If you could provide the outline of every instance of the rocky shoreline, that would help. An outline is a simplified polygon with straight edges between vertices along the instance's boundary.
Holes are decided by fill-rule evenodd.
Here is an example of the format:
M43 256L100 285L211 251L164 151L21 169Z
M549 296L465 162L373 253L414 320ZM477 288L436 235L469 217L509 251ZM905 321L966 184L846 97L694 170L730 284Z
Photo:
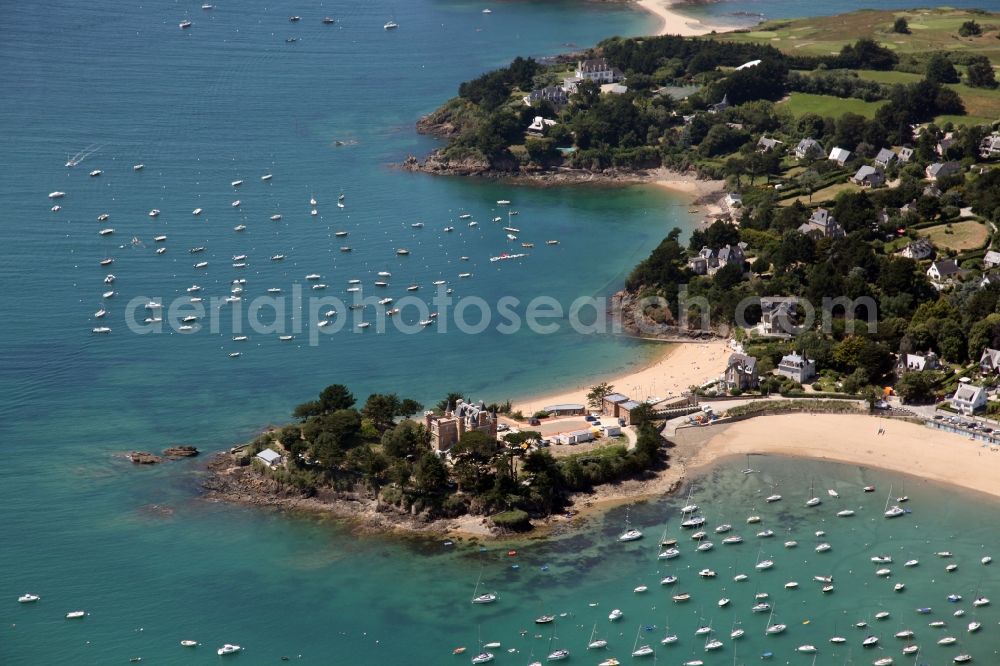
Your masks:
M202 483L204 500L324 516L348 523L356 534L395 534L401 536L457 539L462 540L520 542L567 533L579 528L590 519L609 509L628 503L653 499L675 492L684 478L683 465L677 465L639 479L632 479L595 487L591 492L574 494L565 512L542 519L532 519L532 529L527 532L506 532L495 527L486 516L465 515L454 518L432 518L424 514L409 513L381 502L362 489L347 491L323 489L312 495L256 473L251 465L241 465L235 451L217 453L207 464L208 475Z

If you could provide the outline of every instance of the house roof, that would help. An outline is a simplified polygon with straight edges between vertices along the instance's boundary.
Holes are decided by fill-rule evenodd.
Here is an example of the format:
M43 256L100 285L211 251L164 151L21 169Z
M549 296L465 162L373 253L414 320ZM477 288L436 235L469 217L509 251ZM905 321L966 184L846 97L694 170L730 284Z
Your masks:
M806 152L810 147L815 146L821 149L823 148L820 143L814 139L810 138L806 138L801 140L797 145L796 150L798 152Z
M270 448L266 448L258 453L256 456L258 458L269 464L272 464L281 459L281 455Z
M556 411L565 411L582 410L586 408L583 404L569 403L552 405L543 408L543 411L549 412Z
M1000 350L988 348L985 348L981 357L980 362L981 363L986 360L990 361L992 365L996 366L996 365L1000 364Z
M957 172L960 168L960 164L957 162L946 162L942 163L934 163L928 166L926 170L930 176L935 177L943 171L946 173L951 172Z
M630 411L635 408L640 406L640 403L632 400L627 401L622 403L621 402L620 407L628 411Z
M838 147L834 147L831 151L828 159L840 162L845 161L850 157L851 151Z
M870 176L880 173L879 170L871 166L865 165L859 168L854 177L854 180L860 181Z
M752 372L755 370L757 361L756 357L755 357L740 353L734 353L730 355L727 366L731 367L735 365L742 365L746 372Z
M951 259L937 261L932 263L931 267L936 269L939 275L944 276L954 275L959 272L959 268L955 261Z
M1000 264L1000 252L992 250L988 250L984 256L984 262L996 263Z
M981 397L982 393L985 391L984 387L971 384L960 384L953 395L953 400L958 400L962 401L973 402Z
M876 162L888 163L890 161L896 158L896 154L890 150L882 147L879 151L875 159Z
M592 59L580 61L578 64L578 70L585 72L592 72L605 71L611 69L610 65L605 58L598 58L596 59Z
M627 401L628 397L621 394L615 393L604 396L603 400L609 402L615 403L619 403Z

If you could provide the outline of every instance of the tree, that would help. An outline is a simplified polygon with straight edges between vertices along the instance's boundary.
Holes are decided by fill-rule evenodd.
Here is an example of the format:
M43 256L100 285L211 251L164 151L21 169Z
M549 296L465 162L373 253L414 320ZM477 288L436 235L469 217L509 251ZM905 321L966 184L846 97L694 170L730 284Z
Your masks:
M926 79L938 83L955 83L959 82L959 76L950 59L944 53L937 53L932 56L927 65L926 70Z
M821 182L819 175L814 169L808 169L800 174L798 178L799 185L808 193L809 201L811 203L813 194Z
M982 28L975 20L970 20L962 23L958 31L958 34L963 37L967 37L978 36L982 34Z
M356 400L346 386L339 384L334 384L327 387L320 393L319 400L320 407L324 413L345 409L351 409L355 404Z
M415 459L420 454L429 450L430 436L424 425L410 420L405 420L384 433L381 441L385 454L394 458L408 458Z
M997 82L995 77L995 73L989 59L984 56L978 55L970 57L967 67L967 84L972 87L988 88L992 89L997 87Z
M629 418L631 424L639 427L641 432L643 427L651 423L655 420L656 414L651 405L646 403L642 403L630 411Z
M409 398L401 400L398 411L398 415L406 418L410 417L423 409L422 404Z
M968 344L969 355L971 358L978 359L986 347L995 348L1000 347L1000 314L990 314L984 319L974 324L969 331Z
M641 462L643 467L648 467L654 464L658 459L663 441L656 429L649 423L643 423L639 428L635 450L635 454Z
M603 382L592 387L591 388L586 397L588 406L594 409L601 409L603 404L603 398L608 395L614 392L614 386L606 382Z
M372 394L368 398L363 408L361 413L363 417L370 420L378 432L384 432L393 425L395 417L398 415L400 407L400 400L396 394Z
M436 406L437 410L443 412L453 410L459 400L464 400L463 394L455 392L449 392L443 400L439 401Z
M922 403L933 401L935 379L932 373L921 371L911 371L903 375L897 382L895 386L895 390L905 404Z
M898 17L895 21L893 25L893 32L900 34L909 34L910 32L907 19L904 17Z
M448 473L444 464L436 453L427 450L417 462L414 469L414 479L417 489L426 493L437 494L445 491L447 487Z

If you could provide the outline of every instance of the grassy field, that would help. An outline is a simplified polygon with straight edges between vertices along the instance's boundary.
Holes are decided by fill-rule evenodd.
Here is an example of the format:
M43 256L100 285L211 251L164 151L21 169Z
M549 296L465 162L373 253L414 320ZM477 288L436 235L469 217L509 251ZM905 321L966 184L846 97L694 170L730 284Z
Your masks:
M861 187L849 182L844 182L831 185L814 192L810 202L810 197L805 194L781 201L780 205L790 205L797 200L806 205L820 203L826 201L832 201L840 193L846 191L859 191Z
M752 31L721 34L713 38L728 40L766 42L786 52L807 55L837 54L844 45L863 37L869 37L901 54L943 50L952 51L974 51L987 56L995 65L1000 64L1000 14L944 8L894 11L882 10L864 10L836 16L791 20L776 20L765 22ZM959 26L967 20L975 20L984 27L983 35L973 38L960 38L957 33ZM902 16L909 22L910 34L896 34L891 29L895 19Z
M846 99L830 96L796 92L791 94L787 99L779 103L779 107L783 108L798 117L808 113L815 113L825 117L829 116L838 117L844 113L849 112L858 114L871 119L878 108L886 103L885 101L869 102L852 98Z
M988 239L988 230L984 223L976 221L964 221L951 224L944 224L920 230L919 235L928 239L939 248L951 249L957 251L962 251L978 249L984 246Z
M1000 118L1000 87L994 89L974 88L962 83L956 84L945 84L960 95L965 105L968 117L962 122L975 122L979 119L985 119L986 124ZM858 74L861 78L886 84L909 83L917 82L922 79L921 75L906 72L888 71L858 70ZM960 116L949 116L949 118L963 118Z

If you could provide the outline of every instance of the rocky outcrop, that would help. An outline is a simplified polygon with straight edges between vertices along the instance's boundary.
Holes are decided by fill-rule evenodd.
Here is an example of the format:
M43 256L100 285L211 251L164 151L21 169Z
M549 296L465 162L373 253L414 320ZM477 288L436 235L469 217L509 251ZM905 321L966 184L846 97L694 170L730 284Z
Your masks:
M199 452L196 447L187 445L178 445L180 446L169 447L163 451L163 455L171 458L190 457L197 456Z
M145 452L133 451L128 454L128 458L135 464L142 465L147 465L162 463L165 459L150 452Z
M490 176L495 170L489 160L481 156L470 155L461 159L452 159L445 157L442 151L436 149L422 162L412 155L408 156L402 165L403 170L416 171L442 175L471 176Z
M638 294L627 290L613 294L610 306L610 313L617 327L626 334L638 337L671 340L707 339L718 337L718 333L714 331L682 327L677 324L668 304L652 299L640 298ZM655 319L650 313L659 310L659 314Z

